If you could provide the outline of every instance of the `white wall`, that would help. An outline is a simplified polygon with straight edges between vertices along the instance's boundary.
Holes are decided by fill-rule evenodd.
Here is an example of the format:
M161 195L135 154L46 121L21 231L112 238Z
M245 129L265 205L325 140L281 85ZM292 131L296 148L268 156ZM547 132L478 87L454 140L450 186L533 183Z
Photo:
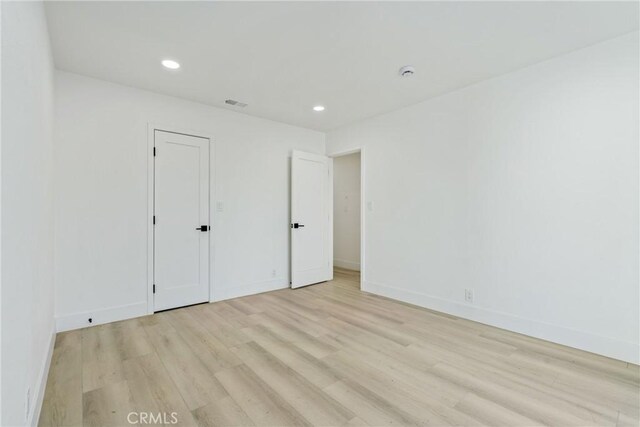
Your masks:
M361 210L360 203L360 152L333 158L334 183L333 187L334 201L334 266L359 271L360 267L360 214Z
M2 245L2 196L1 198L2 190L2 102L0 102L0 425L2 422L2 384L2 330L1 324L2 320ZM2 86L1 82L2 78L2 35L3 31L2 20L2 2L0 2L0 100L2 100Z
M324 134L174 98L63 72L56 72L56 112L54 168L56 194L55 201L55 265L56 311L59 330L87 326L87 318L92 317L98 323L146 313L147 287L147 123L150 122L203 131L213 136L215 143L215 163L212 172L212 187L215 191L211 205L214 218L212 236L212 280L215 300L286 287L289 283L289 160L292 149L324 154ZM216 201L223 201L223 212L216 212Z
M365 202L373 202L374 210L366 212L366 268L363 289L557 342L637 363L639 358L638 139L639 116L638 95L638 33L633 33L406 108L330 132L327 136L328 154L365 146ZM464 288L472 288L476 296L473 305L464 302Z
M0 102L0 425L2 422L2 403L3 399L2 394L2 336L2 329L1 325L2 321L2 241L2 196L1 198L2 192L2 102ZM2 100L2 86L1 82L2 78L2 42L3 38L2 35L3 31L2 18L2 2L0 2L0 100Z
M23 425L36 422L43 394L54 335L53 302L52 142L53 67L45 18L42 2L2 2L2 179L1 183L2 229L2 270L1 274L2 312L1 324L2 334L2 418L0 424L7 426ZM26 393L30 390L30 407L27 412Z

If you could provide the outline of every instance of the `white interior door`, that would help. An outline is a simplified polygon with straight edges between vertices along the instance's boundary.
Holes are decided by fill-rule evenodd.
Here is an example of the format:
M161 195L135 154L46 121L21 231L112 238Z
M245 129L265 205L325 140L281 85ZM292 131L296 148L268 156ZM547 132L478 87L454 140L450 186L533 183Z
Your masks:
M333 210L332 181L332 159L325 156L297 151L293 151L292 158L291 189L291 245L292 249L291 264L292 288L295 288L332 279L333 275L332 214Z
M154 311L158 311L208 301L209 297L209 145L209 139L155 130L154 138L154 163L155 167L154 210Z

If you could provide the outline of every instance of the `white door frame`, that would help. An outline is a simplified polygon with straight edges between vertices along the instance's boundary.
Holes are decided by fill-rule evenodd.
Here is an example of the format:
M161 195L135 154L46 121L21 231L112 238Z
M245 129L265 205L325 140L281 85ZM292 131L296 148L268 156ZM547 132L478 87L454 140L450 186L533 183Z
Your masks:
M154 228L153 221L155 198L155 166L154 159L155 131L161 131L208 139L210 145L209 156L209 222L210 226L209 247L209 275L208 280L209 296L208 301L213 303L213 289L215 242L214 212L211 208L215 195L215 146L213 137L207 132L200 131L169 125L149 122L147 126L147 199L148 203L147 210L147 314L154 314L154 298L153 291L154 269Z
M360 284L361 290L364 290L365 278L365 242L366 238L365 227L365 211L366 207L365 196L365 148L360 146L350 149L327 154L328 157L334 158L356 153L360 153L360 165L361 169L360 178Z

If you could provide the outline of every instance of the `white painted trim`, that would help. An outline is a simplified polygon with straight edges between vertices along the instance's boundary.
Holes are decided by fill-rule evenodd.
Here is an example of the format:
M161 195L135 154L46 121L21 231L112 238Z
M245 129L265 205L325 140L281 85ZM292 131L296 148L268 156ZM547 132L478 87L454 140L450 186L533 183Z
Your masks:
M495 311L464 303L449 300L429 295L405 290L377 283L362 281L362 290L368 292L474 321L567 346L636 364L640 363L640 346L635 343L618 340L573 329L520 317L507 313Z
M210 144L209 173L209 223L210 227L209 238L209 302L213 302L214 284L215 229L214 224L215 215L213 207L215 199L216 179L215 154L215 144L213 136L208 132L186 128L169 124L150 122L147 125L147 203L148 207L147 248L147 307L146 314L154 314L153 285L154 265L153 253L154 237L153 228L155 171L154 167L153 148L155 144L155 130L180 134L208 139Z
M334 280L334 237L333 233L334 227L334 196L333 192L334 178L334 171L333 158L329 157L327 162L328 170L327 197L329 207L328 212L328 238L326 250L329 255L329 271L328 280Z
M214 301L221 301L239 297L277 290L289 288L289 284L287 278L278 278L276 279L243 285L234 286L218 290L214 297Z
M357 147L353 148L342 151L327 154L328 157L332 157L332 158L345 156L358 153L361 153L362 149L361 147Z
M50 335L49 343L41 369L39 373L37 384L37 388L32 395L31 402L35 402L30 409L30 413L28 414L27 425L34 427L38 425L39 419L44 398L49 371L52 359L55 342L56 333L55 324L52 324Z
M334 266L341 268L347 269L349 270L360 271L360 263L358 262L348 261L346 260L334 259L333 264L334 262Z
M357 270L361 272L360 276L361 290L366 280L365 256L366 230L365 226L366 192L366 182L365 178L366 174L365 149L364 147L357 147L343 151L329 153L328 156L334 158L360 152L360 166L361 170L360 179L360 256L360 262Z
M147 307L146 314L152 314L154 309L153 296L154 264L153 250L154 244L153 219L154 211L154 196L155 174L155 165L153 155L153 149L155 145L155 126L149 122L147 129L147 203L148 207L147 226Z
M123 320L147 315L147 300L142 302L96 310L56 316L56 328L57 332L61 332ZM88 318L92 318L92 323L88 323Z
M360 228L361 226L360 234L361 238L360 251L361 254L360 259L360 270L361 272L360 277L361 289L366 278L365 258L366 244L366 234L365 229L366 214L365 216L366 208L366 182L365 177L366 175L365 148L360 146L361 165L360 194L361 201L360 218Z

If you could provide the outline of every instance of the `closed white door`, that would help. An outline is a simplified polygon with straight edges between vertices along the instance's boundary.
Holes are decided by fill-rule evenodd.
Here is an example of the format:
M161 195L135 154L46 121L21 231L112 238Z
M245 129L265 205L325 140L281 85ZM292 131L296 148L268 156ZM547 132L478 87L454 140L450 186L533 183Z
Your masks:
M209 301L209 237L211 233L209 219L209 139L155 130L154 136L155 194L154 204L154 311L162 310Z
M325 156L297 151L293 151L292 158L291 191L291 244L292 248L291 261L292 288L299 287L333 279L332 214L333 210L332 183L332 159Z

